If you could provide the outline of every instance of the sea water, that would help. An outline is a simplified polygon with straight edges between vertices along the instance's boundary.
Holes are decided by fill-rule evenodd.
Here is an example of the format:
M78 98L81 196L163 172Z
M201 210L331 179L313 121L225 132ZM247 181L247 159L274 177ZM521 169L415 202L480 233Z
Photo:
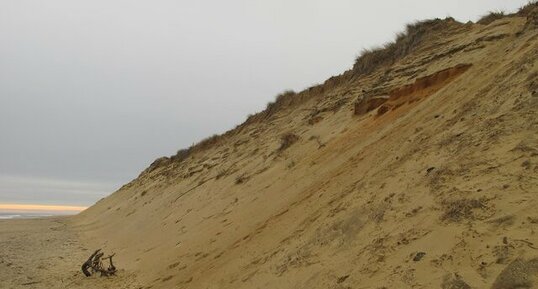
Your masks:
M21 213L20 213L0 212L0 220L13 219L21 219L38 218L54 216L53 214L33 213L25 213L27 212Z

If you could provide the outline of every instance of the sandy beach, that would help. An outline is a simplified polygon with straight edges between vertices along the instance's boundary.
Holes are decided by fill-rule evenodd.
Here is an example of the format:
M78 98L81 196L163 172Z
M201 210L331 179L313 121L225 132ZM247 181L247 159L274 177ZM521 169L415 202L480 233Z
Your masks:
M461 23L452 18L427 20L411 24L395 42L361 56L351 69L303 92L282 94L263 111L249 117L244 123L223 134L210 137L169 157L160 157L134 179L76 216L0 221L0 288L223 289L329 289L400 289L469 289L473 288L506 289L538 288L538 63L538 2L510 15L492 15L492 19L478 23ZM106 255L115 253L116 276L83 276L81 266L97 248Z
M30 219L0 220L0 288L97 288L141 288L136 283L133 276L121 269L116 277L110 278L102 278L98 276L85 277L80 270L80 266L95 249L87 246L79 239L76 229L70 223L70 217L49 217L51 218Z

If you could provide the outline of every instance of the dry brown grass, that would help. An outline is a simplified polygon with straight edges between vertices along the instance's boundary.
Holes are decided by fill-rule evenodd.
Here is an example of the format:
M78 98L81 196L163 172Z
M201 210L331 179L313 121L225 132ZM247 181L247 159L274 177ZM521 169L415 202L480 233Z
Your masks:
M487 14L481 17L477 22L478 24L487 25L496 20L503 18L505 15L506 14L502 11L492 11Z
M344 76L341 75L330 78L322 84L315 84L304 90L298 93L297 93L292 90L287 90L282 93L278 94L273 102L268 103L266 109L262 112L250 118L253 119L261 119L257 116L262 116L262 118L267 118L284 109L299 105L313 98L323 96L328 91L340 85L344 82Z
M166 157L160 157L150 164L150 166L143 171L140 175L146 174L156 169L161 166L168 164L170 160L170 158Z
M211 136L188 148L180 150L174 155L165 161L161 160L155 163L152 169L164 165L168 160L176 162L182 162L191 155L198 152L203 151L219 143L228 136L239 132L249 124L260 121L265 121L277 112L289 107L300 104L315 97L321 96L352 79L356 76L370 73L381 67L393 64L408 55L426 41L428 36L433 33L444 32L449 28L463 25L452 18L438 19L420 21L407 25L404 32L398 33L394 41L377 48L363 50L360 55L356 60L352 69L340 75L329 78L322 84L316 84L298 93L292 90L286 90L276 96L275 100L269 103L264 111L248 116L247 120L242 124L224 134ZM537 6L536 1L533 1L520 9L518 13L522 15L534 10ZM335 109L337 109L346 102L337 102Z
M176 154L170 157L171 160L175 162L181 162L188 158L191 153L191 148L186 148L188 149L182 149L178 150Z
M220 170L219 171L215 178L217 179L217 180L222 178L226 176L228 174L227 170L222 169Z
M181 162L183 161L196 152L204 151L205 150L213 146L217 143L222 139L224 135L216 135L206 138L199 142L185 149L181 149L174 155L170 157L170 160L176 162Z
M292 145L299 140L299 136L298 136L293 133L287 133L281 136L281 144L278 150L281 151L283 151L290 147Z
M222 135L216 135L216 134L206 138L194 145L189 149L193 151L193 152L198 151L202 151L207 149L211 147L220 141Z
M473 210L476 209L482 209L486 207L486 200L482 198L478 199L461 199L453 201L443 203L444 213L440 219L454 222L458 222L465 219L471 219L474 217Z
M237 176L235 180L235 184L241 184L246 183L249 179L250 177L244 174Z
M291 90L285 90L285 91L281 93L276 96L274 101L268 103L266 107L266 112L271 112L276 110L280 107L284 105L284 103L289 102L290 102L293 97L297 95L295 91Z
M517 15L522 16L526 16L534 12L534 13L537 11L533 11L537 9L538 9L538 1L534 0L535 1L530 1L525 5L518 10Z
M182 149L178 150L176 154L169 157L163 157L159 158L152 163L148 168L140 174L146 174L154 170L159 167L165 166L172 162L173 163L181 163L191 156L195 153L205 150L211 147L220 141L226 134L222 135L214 135L199 142L187 148Z
M352 70L357 74L367 74L372 72L383 66L390 65L410 54L414 50L432 33L443 31L452 24L461 24L457 22L452 18L447 18L443 20L437 19L416 22L407 25L405 31L397 34L395 40L380 47L369 49L364 49L356 60Z

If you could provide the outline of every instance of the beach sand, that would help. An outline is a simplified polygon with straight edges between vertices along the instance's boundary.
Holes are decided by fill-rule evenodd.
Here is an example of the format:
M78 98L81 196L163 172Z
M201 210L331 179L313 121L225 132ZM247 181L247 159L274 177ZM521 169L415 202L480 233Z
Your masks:
M85 277L80 270L81 265L96 248L91 247L84 243L79 237L76 227L72 226L69 217L50 217L52 218L30 219L0 220L0 288L83 288L140 288L136 283L134 276L121 269L116 276L108 278L99 276Z
M450 29L424 36L424 44L412 54L388 68L339 82L329 81L307 98L300 95L288 102L282 100L225 135L208 139L170 158L160 158L134 180L74 217L0 221L0 288L123 288L166 289L171 288L238 289L271 288L285 289L411 288L470 289L538 288L538 52L538 5L533 17L512 16L499 19L489 25L456 23L452 20L425 22L427 32L439 23ZM116 253L115 264L120 270L115 278L83 277L79 267L93 251L102 247L105 254Z
M322 88L312 88L308 97L303 94L270 105L268 110L220 137L212 137L170 158L160 158L137 178L73 218L85 239L117 254L119 267L134 273L144 288L205 288L209 289L298 288L342 289L353 288L488 288L492 289L538 288L538 132L538 32L532 18L511 16L489 24L457 24L450 20L426 22L426 32L436 23L444 26L443 33L424 36L424 46L391 67L353 80L327 81Z

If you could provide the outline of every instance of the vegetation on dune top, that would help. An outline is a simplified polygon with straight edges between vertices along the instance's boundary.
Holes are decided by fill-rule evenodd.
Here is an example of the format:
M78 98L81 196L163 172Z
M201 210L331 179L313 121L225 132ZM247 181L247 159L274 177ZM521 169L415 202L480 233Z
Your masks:
M354 62L352 69L340 75L329 78L322 84L312 86L300 92L296 92L292 90L286 90L276 96L274 101L268 103L265 110L249 116L245 122L222 134L209 137L185 149L180 149L174 156L160 158L153 162L151 166L142 173L150 171L166 163L173 162L182 162L194 153L205 150L217 144L226 136L237 132L247 125L254 122L267 119L281 110L301 103L314 97L321 96L327 91L341 84L358 77L372 73L383 67L390 66L414 52L431 37L440 33L446 33L448 29L457 28L465 25L450 17L443 19L434 19L415 22L407 25L404 31L397 34L393 41L378 47L363 50ZM501 11L490 12L479 19L478 24L486 25L501 18L514 16L527 17L535 15L538 8L538 1L531 1L513 14L506 14Z

